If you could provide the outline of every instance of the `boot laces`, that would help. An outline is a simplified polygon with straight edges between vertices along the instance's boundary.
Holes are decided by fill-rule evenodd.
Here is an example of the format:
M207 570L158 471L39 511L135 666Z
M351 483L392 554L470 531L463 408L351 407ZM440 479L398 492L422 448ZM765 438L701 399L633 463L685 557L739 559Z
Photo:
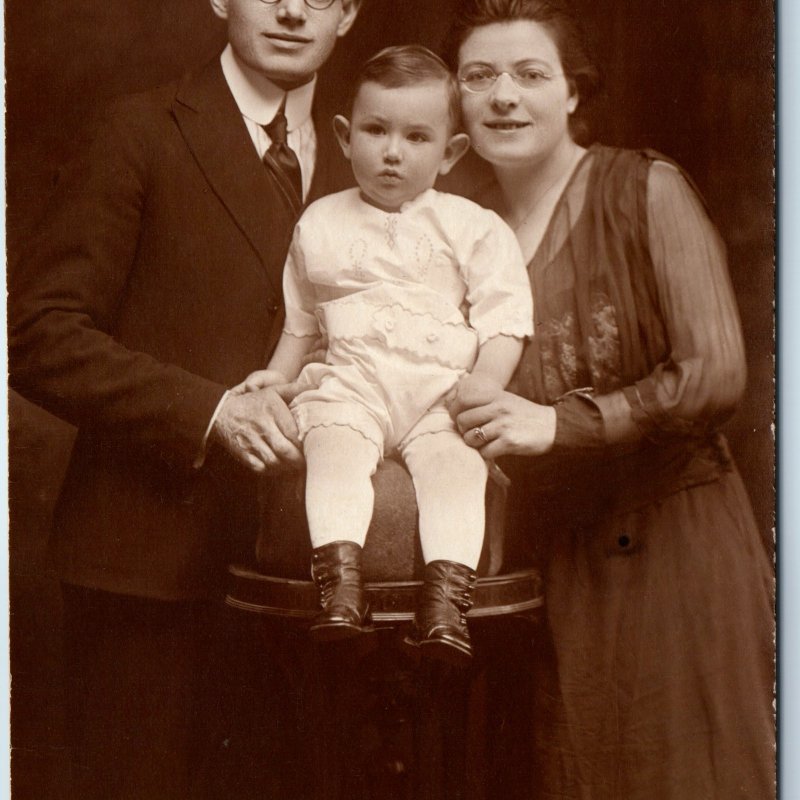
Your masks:
M472 591L472 586L474 582L474 576L470 573L470 580L466 582L458 576L448 576L438 584L425 583L425 591L429 600L440 607L450 607L456 611L462 624L466 624L466 614L473 606Z
M336 564L322 564L324 565L315 566L312 574L320 595L320 599L323 605L326 605L329 601L333 599L338 589L348 583L348 579L352 580L358 578L358 572L348 565Z
M313 576L320 592L320 597L323 603L327 603L333 596L337 587L340 582L340 571L336 567L332 567L328 565L323 565L315 568Z

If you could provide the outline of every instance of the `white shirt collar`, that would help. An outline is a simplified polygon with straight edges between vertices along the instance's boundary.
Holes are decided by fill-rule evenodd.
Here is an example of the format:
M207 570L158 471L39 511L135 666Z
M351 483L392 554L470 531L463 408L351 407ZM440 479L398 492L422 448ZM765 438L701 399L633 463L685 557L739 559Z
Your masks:
M285 113L287 118L287 127L289 132L296 130L310 119L317 76L306 84L287 92L236 59L229 43L221 54L222 71L239 109L243 115L259 125L264 125L270 122L279 108L285 95L286 99Z

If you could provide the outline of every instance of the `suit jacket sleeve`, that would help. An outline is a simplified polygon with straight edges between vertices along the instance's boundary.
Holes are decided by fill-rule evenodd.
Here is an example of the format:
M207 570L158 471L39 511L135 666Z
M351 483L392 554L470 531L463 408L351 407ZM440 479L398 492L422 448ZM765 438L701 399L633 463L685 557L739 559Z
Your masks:
M72 424L103 430L105 437L133 443L167 459L191 464L202 443L205 429L226 387L123 345L115 336L115 315L132 275L142 221L148 205L148 168L155 147L144 127L120 104L108 111L95 138L84 154L63 173L46 218L10 276L9 335L10 386Z

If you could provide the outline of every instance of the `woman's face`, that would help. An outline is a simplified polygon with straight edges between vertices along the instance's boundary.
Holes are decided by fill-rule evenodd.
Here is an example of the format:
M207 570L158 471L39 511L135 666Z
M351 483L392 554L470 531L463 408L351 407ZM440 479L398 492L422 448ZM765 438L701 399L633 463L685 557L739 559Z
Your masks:
M558 48L545 26L530 20L516 20L482 26L471 32L459 50L459 77L463 78L476 70L488 68L499 77L487 91L476 93L466 90L463 80L460 84L464 120L474 148L480 156L496 166L522 166L544 161L569 139L568 118L578 105L578 97L564 75ZM527 76L528 88L522 88L511 78L514 74Z

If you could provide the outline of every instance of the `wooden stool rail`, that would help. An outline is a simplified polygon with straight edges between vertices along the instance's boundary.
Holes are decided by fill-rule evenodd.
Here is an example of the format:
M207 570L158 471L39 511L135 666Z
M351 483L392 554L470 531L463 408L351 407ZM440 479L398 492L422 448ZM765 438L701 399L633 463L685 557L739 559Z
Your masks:
M249 568L234 565L230 569L230 586L226 601L230 606L245 611L300 621L309 620L317 613L319 606L317 590L313 582L269 576ZM543 602L541 592L541 579L537 570L527 570L478 579L474 605L467 616L469 621L513 615L519 615L539 609ZM418 581L382 581L365 583L370 607L370 616L374 626L389 626L413 622L417 594L422 584Z

